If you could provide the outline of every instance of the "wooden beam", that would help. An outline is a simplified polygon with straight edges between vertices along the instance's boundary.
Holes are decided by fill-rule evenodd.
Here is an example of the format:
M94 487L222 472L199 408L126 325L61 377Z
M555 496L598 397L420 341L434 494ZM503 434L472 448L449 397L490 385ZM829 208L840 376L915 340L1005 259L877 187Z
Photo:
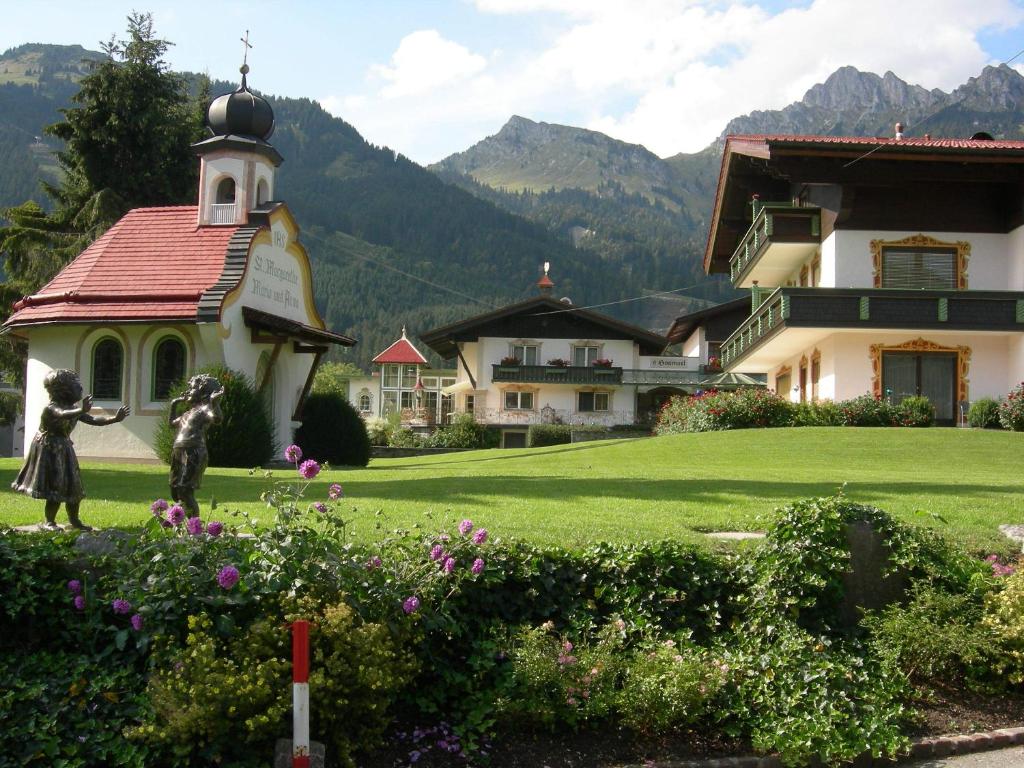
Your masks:
M272 375L274 366L280 354L282 343L277 343L274 347L268 363L263 375L262 381L259 382L257 389L257 394L262 394Z
M292 416L292 421L301 421L302 412L305 401L308 395L324 352L316 352L306 380Z
M478 389L477 388L476 382L463 356L461 348L456 345L457 354L460 361L469 378L471 384L474 390Z
M293 343L293 352L299 354L303 354L318 353L322 354L327 352L329 348L321 345L307 345L297 341Z

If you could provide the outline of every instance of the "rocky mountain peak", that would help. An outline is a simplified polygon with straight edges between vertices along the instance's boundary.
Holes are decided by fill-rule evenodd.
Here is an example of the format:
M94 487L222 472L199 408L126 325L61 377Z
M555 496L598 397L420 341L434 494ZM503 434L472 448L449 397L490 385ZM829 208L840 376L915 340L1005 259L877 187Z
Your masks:
M951 93L951 102L959 104L968 109L986 112L1007 111L1018 111L1024 103L1024 76L1004 63L997 66L986 66L979 76L971 78Z

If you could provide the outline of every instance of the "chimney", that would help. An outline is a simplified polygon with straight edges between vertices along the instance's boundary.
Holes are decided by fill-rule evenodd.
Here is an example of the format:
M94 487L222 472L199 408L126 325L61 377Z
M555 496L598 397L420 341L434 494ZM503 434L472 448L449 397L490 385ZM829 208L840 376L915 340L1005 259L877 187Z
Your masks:
M543 266L544 272L543 276L538 280L537 285L539 292L542 296L550 296L555 285L548 275L550 264L549 262L545 262Z
M895 124L895 140L899 141L904 138L904 127L901 121Z

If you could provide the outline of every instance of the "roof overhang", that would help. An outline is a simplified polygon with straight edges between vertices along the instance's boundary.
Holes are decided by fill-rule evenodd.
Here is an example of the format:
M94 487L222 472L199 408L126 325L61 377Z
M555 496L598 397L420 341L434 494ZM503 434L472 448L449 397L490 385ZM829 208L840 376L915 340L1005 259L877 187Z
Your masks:
M275 315L243 305L242 310L243 320L246 326L252 330L265 333L269 336L284 340L290 339L315 345L332 344L350 347L357 343L355 339L336 333L304 324L297 321Z

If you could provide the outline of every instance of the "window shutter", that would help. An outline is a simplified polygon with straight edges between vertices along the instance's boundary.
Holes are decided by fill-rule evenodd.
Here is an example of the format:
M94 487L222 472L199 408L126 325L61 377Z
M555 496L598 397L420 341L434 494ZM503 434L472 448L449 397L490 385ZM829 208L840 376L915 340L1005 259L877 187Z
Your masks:
M955 290L957 286L956 261L956 252L948 249L922 249L888 248L883 251L882 288Z

